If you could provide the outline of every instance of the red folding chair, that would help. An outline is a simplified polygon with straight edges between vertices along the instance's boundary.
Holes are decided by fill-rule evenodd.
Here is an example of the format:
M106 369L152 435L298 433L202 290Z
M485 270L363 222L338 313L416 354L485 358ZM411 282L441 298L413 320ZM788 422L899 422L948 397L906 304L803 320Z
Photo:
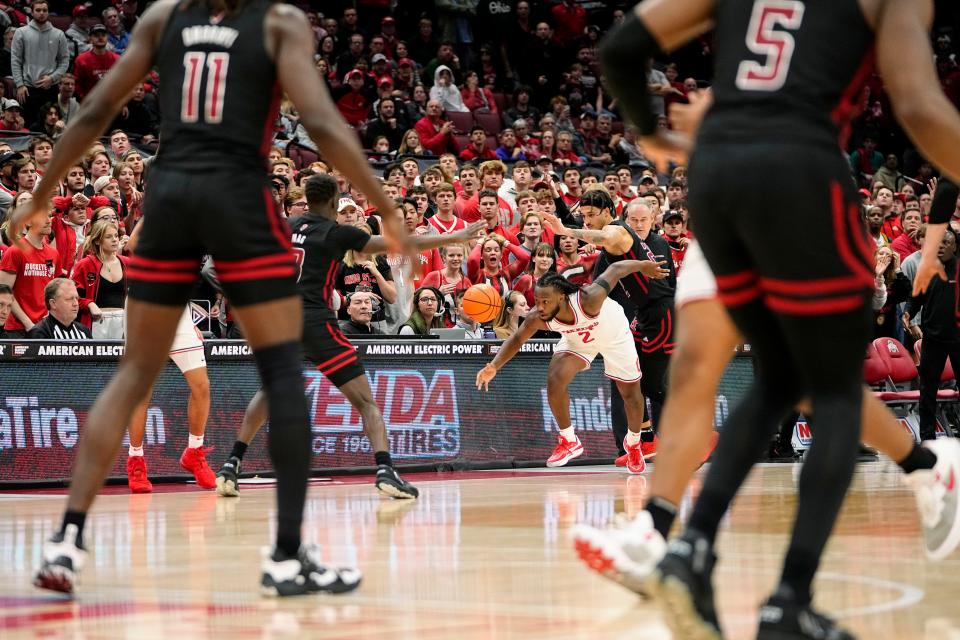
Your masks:
M446 112L446 116L454 125L455 133L469 134L470 130L475 125L474 117L471 112L451 112Z

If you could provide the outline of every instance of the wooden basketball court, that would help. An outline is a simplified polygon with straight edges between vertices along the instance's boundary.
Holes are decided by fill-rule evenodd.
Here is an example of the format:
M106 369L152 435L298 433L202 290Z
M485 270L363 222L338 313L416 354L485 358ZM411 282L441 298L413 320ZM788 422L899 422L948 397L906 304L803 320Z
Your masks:
M240 499L227 499L192 488L158 486L159 493L133 496L113 487L98 500L85 534L91 556L74 602L30 587L42 542L58 524L64 502L62 491L0 494L0 638L117 638L194 640L208 638L437 639L559 638L652 640L670 638L658 610L585 569L573 553L568 530L576 522L604 523L617 512L639 510L646 491L646 479L609 466L568 469L409 475L422 491L421 499L409 504L378 497L368 477L314 480L306 511L305 537L323 545L325 560L358 565L366 575L360 591L346 596L311 596L279 601L258 596L260 547L268 542L275 500L272 487L242 485ZM861 464L817 583L817 603L867 640L960 640L960 554L934 565L923 558L914 500L893 464ZM765 465L755 470L721 530L716 585L727 638L753 638L757 606L776 580L795 505L794 488L800 465Z

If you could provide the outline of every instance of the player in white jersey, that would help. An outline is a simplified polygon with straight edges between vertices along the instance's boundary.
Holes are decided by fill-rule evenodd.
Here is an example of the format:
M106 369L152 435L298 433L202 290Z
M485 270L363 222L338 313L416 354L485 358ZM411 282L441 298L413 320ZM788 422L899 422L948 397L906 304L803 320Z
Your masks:
M205 429L210 407L210 391L202 336L194 324L190 307L186 306L180 318L169 356L182 373L189 389L187 412L189 432L188 445L180 459L181 467L192 474L200 487L207 489L216 488L216 479L206 460L207 449L203 445ZM134 410L129 428L129 444L127 465L128 485L133 493L148 493L152 491L152 484L149 480L143 447L150 393L145 401Z
M558 444L547 462L547 467L558 467L583 454L584 449L572 426L568 386L578 372L588 369L597 354L603 356L605 375L615 381L624 399L629 430L623 444L627 454L626 467L633 473L643 472L645 465L640 446L644 409L644 401L640 388L641 371L628 320L621 306L607 296L621 278L638 271L650 278L661 279L670 274L654 261L625 260L614 263L590 284L581 288L555 272L547 273L537 282L535 292L536 312L528 315L518 331L505 341L494 359L478 372L476 381L478 389L488 390L489 383L530 337L539 330L553 330L562 334L548 369L547 390L550 407L559 428Z

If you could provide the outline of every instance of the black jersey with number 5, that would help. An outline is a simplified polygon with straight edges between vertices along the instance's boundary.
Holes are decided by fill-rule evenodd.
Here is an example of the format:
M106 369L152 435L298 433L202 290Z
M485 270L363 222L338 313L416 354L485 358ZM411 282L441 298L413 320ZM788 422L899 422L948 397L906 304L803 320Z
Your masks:
M714 102L699 131L699 142L769 142L792 141L829 144L835 148L838 140L845 144L848 123L858 111L864 85L874 68L874 35L864 16L857 0L717 0L714 17L716 26L714 41L715 57Z
M265 17L272 4L271 0L254 0L237 11L220 19L209 16L209 9L200 3L191 7L182 1L172 11L157 53L156 63L162 83L160 104L163 115L157 164L170 168L192 170L242 166L262 168L272 140L280 96L275 65L265 50L264 25Z
M334 221L320 216L308 215L289 219L289 223L292 233L292 243L299 269L298 288L303 298L304 310L313 320L337 320L330 304L340 264L348 250L361 251L371 238L364 230L348 225L341 225Z

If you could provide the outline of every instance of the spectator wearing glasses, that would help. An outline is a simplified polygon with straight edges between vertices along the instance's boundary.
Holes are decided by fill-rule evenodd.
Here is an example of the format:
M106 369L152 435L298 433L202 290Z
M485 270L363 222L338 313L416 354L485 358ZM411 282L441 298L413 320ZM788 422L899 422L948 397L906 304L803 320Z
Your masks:
M444 328L442 317L443 310L441 302L443 297L439 290L433 287L421 287L414 292L413 301L413 312L405 323L399 328L398 335L405 335L430 336L430 329Z
M288 191L284 199L284 205L285 215L289 218L297 216L305 215L308 205L303 190L299 187L291 187Z

